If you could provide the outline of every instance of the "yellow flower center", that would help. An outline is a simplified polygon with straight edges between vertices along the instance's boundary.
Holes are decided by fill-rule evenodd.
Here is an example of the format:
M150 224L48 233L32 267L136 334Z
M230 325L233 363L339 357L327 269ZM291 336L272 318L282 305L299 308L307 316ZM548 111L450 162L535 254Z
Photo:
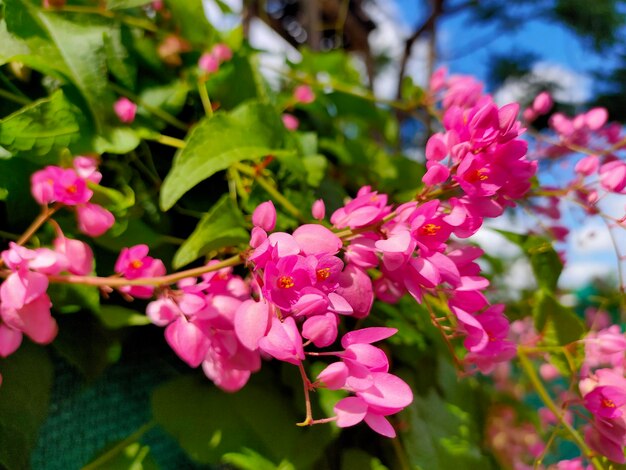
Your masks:
M143 262L141 260L137 259L131 261L130 266L135 269L138 269L142 267L143 266Z
M433 224L434 223L428 223L421 227L420 231L422 235L431 236L432 236L436 235L441 228L441 226Z
M277 284L279 288L285 289L289 289L295 286L294 280L291 276L287 276L283 275L278 279Z
M330 275L330 269L331 268L327 267L326 268L322 268L317 270L316 272L316 276L318 281L322 281L328 279Z
M606 408L616 408L616 405L612 400L604 398L602 401L602 406Z

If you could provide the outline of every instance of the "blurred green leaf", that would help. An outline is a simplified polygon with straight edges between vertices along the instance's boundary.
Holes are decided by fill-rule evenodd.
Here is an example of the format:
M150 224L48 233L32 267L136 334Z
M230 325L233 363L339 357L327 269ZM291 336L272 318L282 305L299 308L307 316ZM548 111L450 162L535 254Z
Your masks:
M146 5L152 2L152 0L106 0L106 7L111 10L118 9L125 9L140 6Z
M550 240L544 237L533 235L527 235L519 234L503 230L496 229L495 231L503 235L506 239L519 246L530 262L534 274L539 287L544 288L553 293L556 289L558 281L563 265Z
M55 310L61 313L75 313L84 309L94 312L98 311L100 302L99 291L97 287L78 284L73 284L51 283L48 289L48 293L54 306Z
M19 349L7 359L0 359L0 373L2 377L2 385L0 389L0 466L9 469L19 469L28 468L30 452L35 445L39 428L47 416L51 389L53 378L53 368L45 348L38 345L34 345L25 339Z
M52 345L56 351L79 371L88 380L92 380L100 376L107 367L119 359L121 352L120 336L118 332L107 329L94 317L85 313L83 314L58 316L57 320L59 327L59 333Z
M193 43L205 45L212 43L215 35L215 31L206 18L203 7L202 0L166 0L167 7L172 13L174 20L178 25L180 31L184 37Z
M41 99L0 120L0 145L15 155L21 152L31 152L38 157L66 147L79 137L79 127L74 114L76 110L66 99L63 92L59 90L54 93L48 98Z
M227 394L217 389L205 379L183 377L164 384L155 390L152 401L153 415L158 423L175 438L190 457L201 463L217 463L227 453L242 453L249 448L271 462L290 462L296 469L309 469L322 454L330 436L329 430L324 426L298 428L295 423L302 419L277 388L269 384L263 387L250 384L237 393Z
M116 305L101 305L99 310L95 312L97 317L98 317L104 326L110 329L115 329L133 326L141 326L151 324L150 318L146 315L125 307Z
M290 462L282 460L278 465L273 463L256 452L250 449L243 449L242 453L228 453L224 455L222 459L224 463L232 465L243 470L295 470L295 468Z
M270 154L280 152L284 137L284 127L276 112L270 106L252 102L244 105L231 112L217 114L211 118L204 118L188 135L185 148L177 152L172 168L162 184L160 196L160 205L163 210L168 210L190 189L203 180L239 161L247 159L252 160Z
M134 90L137 80L137 65L135 60L125 45L131 41L129 32L123 27L116 27L104 34L104 44L107 66L112 75L125 87L131 90Z
M585 330L583 322L575 313L572 309L564 306L555 298L553 293L544 288L537 291L534 297L533 315L536 329L541 333L546 344L553 345L565 345L571 343L580 339Z
M412 465L416 468L427 470L431 469L478 468L486 469L493 468L486 456L481 452L480 445L481 436L476 434L474 419L466 410L441 398L434 390L430 389L426 396L416 395L413 403L406 411L410 431L401 437Z
M176 253L172 262L173 267L177 269L193 261L211 251L227 246L232 246L249 241L250 233L244 228L246 223L240 211L234 205L229 196L225 195L216 203L208 213L204 215L192 233L181 246Z
M99 469L104 470L158 470L159 466L150 453L150 447L139 442L131 442L137 440L140 436L133 435L126 439L114 442L108 445L101 451L84 467L93 470ZM138 433L142 434L152 426L146 425L139 429Z

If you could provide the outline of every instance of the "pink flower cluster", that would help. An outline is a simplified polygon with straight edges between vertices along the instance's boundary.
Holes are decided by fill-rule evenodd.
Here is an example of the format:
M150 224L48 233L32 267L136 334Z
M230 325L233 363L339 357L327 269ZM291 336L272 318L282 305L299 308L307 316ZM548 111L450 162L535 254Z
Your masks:
M54 275L64 272L79 275L89 274L93 268L93 253L87 244L78 240L66 238L57 225L57 236L53 243L53 248L40 248L32 250L13 243L1 255L5 266L9 269L10 273L0 286L0 357L6 357L19 348L24 333L33 341L40 344L49 344L56 336L58 328L50 310L52 305L49 297L46 292L49 284L48 275Z
M231 60L233 55L232 50L225 44L219 43L214 45L210 52L202 54L198 62L198 67L207 74L212 74L217 73L221 64Z
M93 195L93 191L89 187L89 183L98 184L103 176L97 169L97 161L90 157L78 156L73 159L73 168L64 168L57 166L48 166L34 173L31 178L31 192L36 201L42 205L56 203L69 208L75 208L78 222L78 228L82 233L94 237L100 236L108 230L114 223L114 218L112 214L100 205L89 202Z

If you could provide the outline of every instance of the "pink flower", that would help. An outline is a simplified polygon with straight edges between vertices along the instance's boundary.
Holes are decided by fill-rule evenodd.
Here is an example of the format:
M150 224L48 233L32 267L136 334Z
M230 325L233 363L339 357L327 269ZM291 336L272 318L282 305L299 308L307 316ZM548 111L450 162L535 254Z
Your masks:
M282 322L277 318L273 316L270 330L265 337L260 339L258 344L260 349L266 353L279 360L291 363L297 366L305 357L302 342L302 338L292 317L288 317Z
M203 53L198 62L198 67L205 72L209 74L215 73L218 71L220 62L218 58L212 53Z
M300 123L299 119L295 116L291 114L287 113L283 113L281 117L283 123L286 129L290 131L294 131L298 129L300 124Z
M114 104L114 109L115 113L120 121L124 123L128 124L133 122L135 118L137 107L137 105L125 97L120 97Z
M71 239L66 238L61 232L54 242L54 248L56 252L61 257L63 269L73 274L80 275L86 275L92 272L93 266L93 253L89 245L79 240Z
M606 163L601 166L599 171L600 177L600 182L603 187L609 191L617 193L623 193L626 188L626 162L618 160L615 160L610 162Z
M312 216L317 220L323 220L325 216L325 205L323 200L322 199L318 199L313 203L312 208Z
M115 264L114 270L128 279L135 279L145 277L156 277L164 275L166 271L162 261L151 257L147 255L149 249L147 245L142 244L128 248L124 248L121 252ZM151 297L154 290L153 286L145 285L147 286L140 285L136 286L123 286L119 290L134 297L145 298Z
M266 301L256 302L252 300L247 300L238 307L234 320L234 329L237 336L242 345L251 350L258 349L259 340L267 334L271 325L271 320L270 307Z
M624 414L621 408L626 404L626 390L613 386L598 386L584 396L584 403L586 408L599 418L606 418L611 419L620 417Z
M58 330L57 324L50 312L51 303L49 298L45 293L37 296L28 302L23 303L20 307L5 301L5 295L2 295L2 303L0 306L0 314L4 322L8 327L22 332L28 336L35 342L41 344L48 344L56 337ZM2 286L6 286L6 281ZM13 341L17 341L14 336Z
M313 91L310 86L306 85L299 85L294 89L293 96L297 103L307 104L312 103L315 99L315 95Z
M80 178L90 181L95 184L97 184L102 180L102 175L97 169L97 160L94 158L86 156L76 156L73 161L73 165L75 170Z
M275 228L276 220L276 211L272 201L267 201L258 205L254 211L252 217L252 221L254 225L259 227L267 232L271 232Z
M220 63L228 61L232 59L233 53L229 46L223 43L219 43L214 45L211 52L217 59Z
M86 203L77 206L77 211L78 227L81 232L92 237L97 237L103 234L114 224L115 220L113 214L99 205L90 203Z
M6 358L17 350L21 344L22 340L22 333L18 330L10 327L4 323L0 323L0 357Z
M55 187L55 183L60 177L63 171L62 168L55 166L47 166L44 169L37 171L31 175L31 192L35 200L42 205L46 205L56 200Z
M588 176L594 173L598 170L599 164L599 160L598 156L594 155L588 155L576 163L574 170L578 173L584 176Z
M545 114L549 111L553 104L551 96L548 92L544 91L537 95L534 100L532 105L532 109L539 115Z

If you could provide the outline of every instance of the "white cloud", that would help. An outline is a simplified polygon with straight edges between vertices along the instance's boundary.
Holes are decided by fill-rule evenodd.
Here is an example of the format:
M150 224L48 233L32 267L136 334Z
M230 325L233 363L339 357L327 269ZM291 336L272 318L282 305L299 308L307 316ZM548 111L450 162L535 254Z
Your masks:
M613 264L613 269L608 263L588 262L580 261L582 262L574 262L566 264L559 281L559 286L563 288L574 288L583 287L595 279L599 279L606 280L611 273L615 273L615 264Z
M608 228L604 224L600 224L593 222L574 230L570 234L570 248L573 254L589 254L601 252L613 252L614 248Z
M530 74L520 78L509 78L504 83L494 94L494 98L499 105L503 104L528 100L528 96L533 90L532 83L543 82L553 83L556 86L553 94L556 100L562 102L576 104L584 102L589 99L590 95L591 81L587 76L572 70L560 64L548 62L537 62L532 68Z

